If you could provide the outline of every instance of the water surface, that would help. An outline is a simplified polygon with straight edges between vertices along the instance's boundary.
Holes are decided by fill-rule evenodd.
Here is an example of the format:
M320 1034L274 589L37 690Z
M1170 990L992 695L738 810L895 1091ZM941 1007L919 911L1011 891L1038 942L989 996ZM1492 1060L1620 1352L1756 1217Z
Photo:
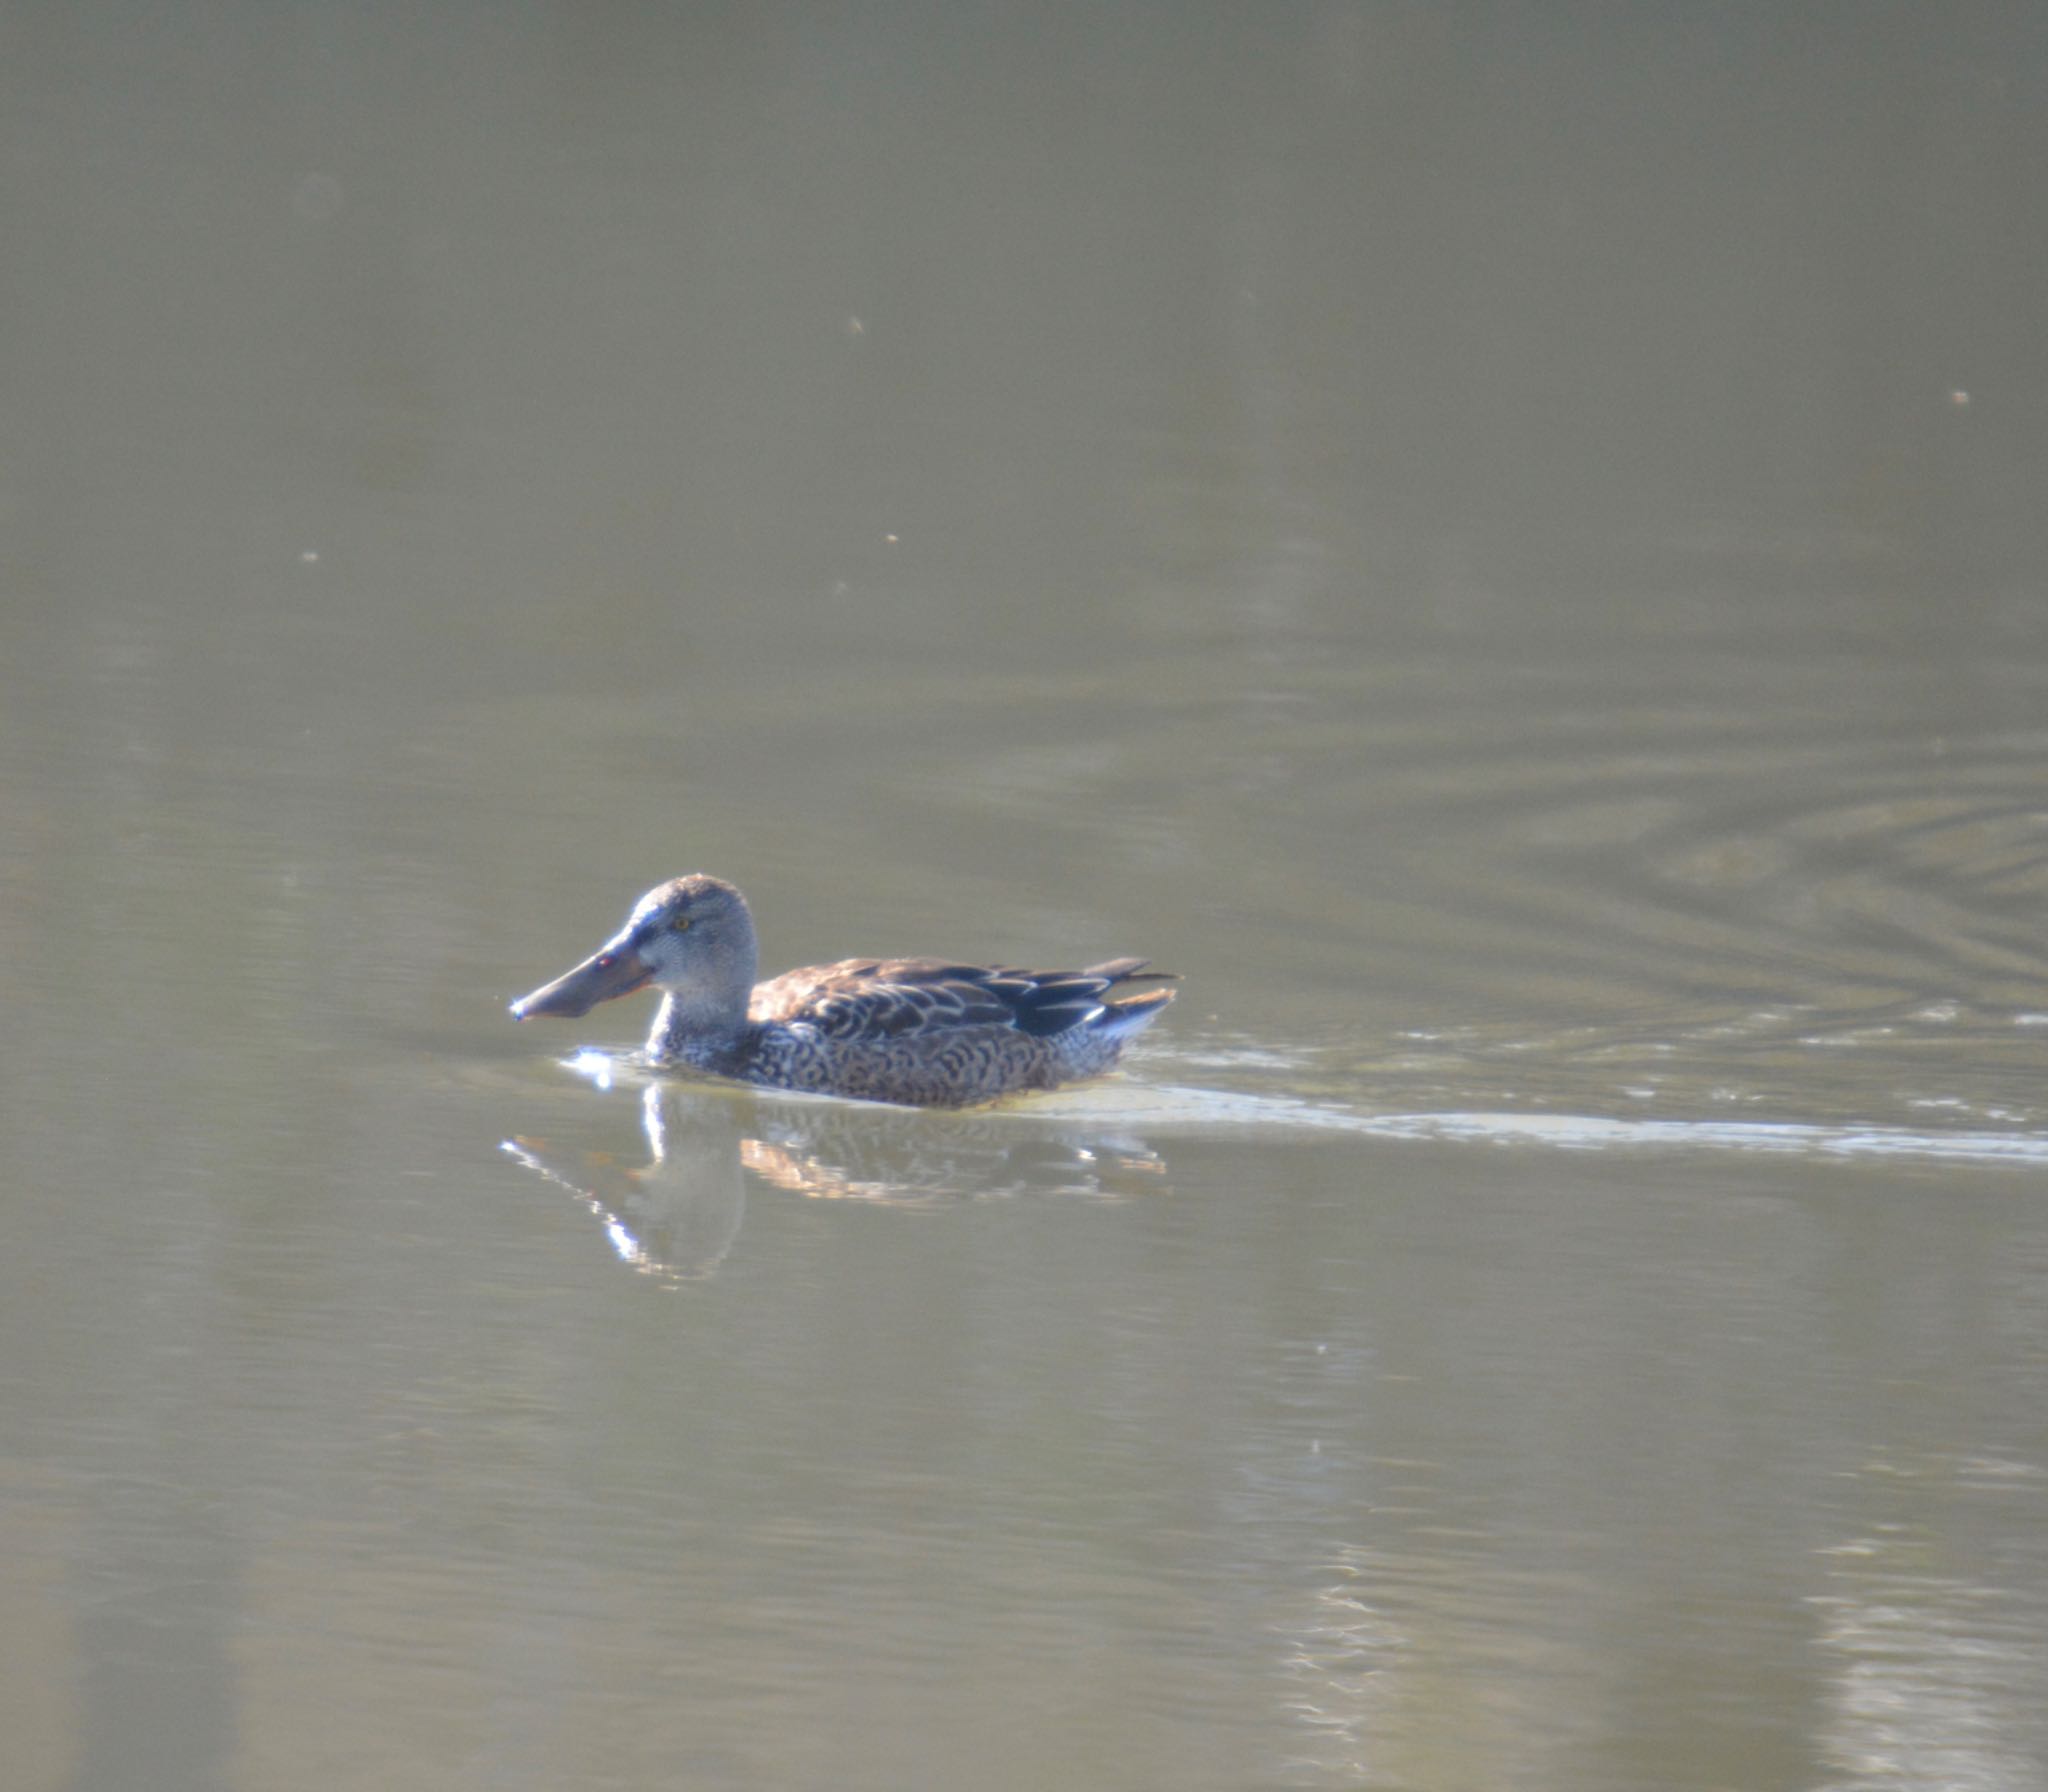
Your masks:
M0 1721L11 1787L903 1786L2030 1788L2048 1776L2048 952L2048 531L2041 520L2044 35L2024 8L1783 18L1770 9L1204 9L436 18L365 4L294 15L31 7L0 58L10 346L0 384ZM750 891L769 968L872 951L1072 963L1141 952L1186 980L1121 1077L979 1114L922 1114L648 1079L629 1062L645 1005L517 1027L503 1004L596 945L645 886L695 868Z

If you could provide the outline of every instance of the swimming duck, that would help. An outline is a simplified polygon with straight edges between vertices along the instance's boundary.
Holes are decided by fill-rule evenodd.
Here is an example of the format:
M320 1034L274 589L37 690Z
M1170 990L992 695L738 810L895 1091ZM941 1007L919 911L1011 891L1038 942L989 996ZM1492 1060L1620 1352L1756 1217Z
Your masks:
M1110 1069L1128 1040L1153 1020L1175 992L1131 987L1172 979L1136 959L1115 959L1077 971L1039 971L927 959L855 959L797 969L757 985L757 931L741 891L719 878L691 873L655 887L638 900L620 931L585 962L510 1005L515 1018L582 1016L598 1003L654 985L663 997L645 1048L649 1059L760 1085L910 1105L963 1107L1022 1090L1049 1088Z

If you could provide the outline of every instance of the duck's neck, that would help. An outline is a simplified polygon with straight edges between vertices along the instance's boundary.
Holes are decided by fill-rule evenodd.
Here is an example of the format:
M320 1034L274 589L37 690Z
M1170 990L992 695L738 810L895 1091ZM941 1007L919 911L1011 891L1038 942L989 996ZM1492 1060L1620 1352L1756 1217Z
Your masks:
M739 1053L749 1035L748 1004L752 986L751 975L745 983L713 991L698 987L666 990L651 1029L646 1048L651 1058L674 1059L709 1065Z

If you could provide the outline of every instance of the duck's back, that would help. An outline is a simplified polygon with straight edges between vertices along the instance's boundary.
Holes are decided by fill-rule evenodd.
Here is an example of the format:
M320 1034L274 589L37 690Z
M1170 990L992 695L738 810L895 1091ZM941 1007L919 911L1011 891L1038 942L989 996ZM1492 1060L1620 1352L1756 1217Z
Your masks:
M1128 990L1128 985L1166 980L1134 958L1111 961L1078 971L1042 971L922 959L858 959L794 970L754 988L749 1017L757 1030L744 1075L772 1085L917 1105L969 1105L1018 1090L1046 1088L1105 1070L1115 1062L1128 1038L1143 1028L1172 997L1170 989Z

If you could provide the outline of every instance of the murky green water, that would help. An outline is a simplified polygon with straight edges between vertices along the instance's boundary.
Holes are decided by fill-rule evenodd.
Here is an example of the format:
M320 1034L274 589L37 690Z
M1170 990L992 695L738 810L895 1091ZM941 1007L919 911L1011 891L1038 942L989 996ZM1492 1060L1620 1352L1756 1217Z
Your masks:
M30 7L0 55L7 335L0 399L0 1774L11 1791L323 1787L2027 1788L2048 1777L2048 526L2041 521L2044 36L2025 10L1781 16L1743 8L1381 9L478 15ZM1078 962L1137 952L1184 973L1181 998L1117 1079L983 1114L921 1114L654 1081L629 1063L643 1004L520 1028L503 1003L595 945L644 886L686 868L730 876L754 898L767 969L868 951Z

